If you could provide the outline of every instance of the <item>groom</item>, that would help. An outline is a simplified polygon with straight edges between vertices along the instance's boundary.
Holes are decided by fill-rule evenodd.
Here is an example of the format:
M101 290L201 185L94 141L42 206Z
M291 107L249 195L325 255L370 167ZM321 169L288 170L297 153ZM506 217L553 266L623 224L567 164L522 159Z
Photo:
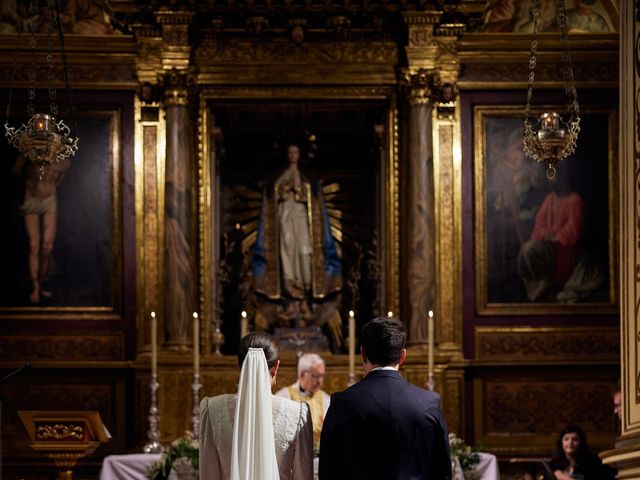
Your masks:
M406 328L400 321L388 318L377 318L366 324L362 330L361 347L365 378L345 391L333 395L323 426L320 448L319 480L410 480L447 480L451 478L451 465L446 425L441 411L439 395L417 387L405 380L398 371L406 356Z

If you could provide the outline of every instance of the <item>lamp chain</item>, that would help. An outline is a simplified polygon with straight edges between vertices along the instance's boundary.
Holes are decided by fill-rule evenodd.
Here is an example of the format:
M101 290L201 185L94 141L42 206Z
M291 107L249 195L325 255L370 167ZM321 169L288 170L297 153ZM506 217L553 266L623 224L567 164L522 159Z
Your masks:
M533 28L529 64L528 86L526 100L523 136L524 154L538 162L547 164L547 177L552 180L556 175L555 163L567 157L575 152L578 137L580 130L580 122L579 107L568 38L567 18L565 8L564 0L556 0L556 18L560 31L561 53L561 65L569 118L566 123L557 112L545 112L535 124L531 120L531 105L537 60L539 24L541 9L541 0L533 0Z
M565 91L567 98L567 108L570 115L568 123L569 130L568 141L563 152L565 157L574 153L577 145L577 140L580 130L580 115L572 63L568 38L567 19L565 9L564 0L558 0L558 22L560 26L561 33L562 53L563 73L565 84Z
M30 116L35 113L35 107L36 89L35 84L37 76L36 51L37 42L35 34L37 30L38 24L39 0L30 0L30 9L29 7L30 18L28 23L29 27L30 64L28 71L29 86L27 91L28 99L27 111Z
M58 106L56 102L57 92L55 86L55 73L53 57L53 48L52 33L53 27L56 21L55 11L54 13L49 5L45 7L46 14L45 18L47 26L46 30L47 38L47 53L46 57L47 67L47 72L48 88L50 103L50 112L55 117L58 113Z
M531 101L533 94L533 87L535 79L535 71L537 63L537 57L536 57L538 45L538 26L540 10L540 0L534 0L533 19L533 30L529 62L528 88L527 93L525 111L525 125L531 125L529 120Z

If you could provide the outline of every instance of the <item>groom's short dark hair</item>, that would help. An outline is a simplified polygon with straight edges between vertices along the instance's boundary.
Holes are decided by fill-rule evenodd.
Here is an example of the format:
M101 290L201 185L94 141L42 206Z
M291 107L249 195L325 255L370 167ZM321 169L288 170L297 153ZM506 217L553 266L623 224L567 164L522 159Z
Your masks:
M373 320L364 325L361 334L361 342L364 352L370 363L382 366L394 365L399 364L402 351L406 346L406 342L407 334L405 325L396 319L384 317L380 317Z

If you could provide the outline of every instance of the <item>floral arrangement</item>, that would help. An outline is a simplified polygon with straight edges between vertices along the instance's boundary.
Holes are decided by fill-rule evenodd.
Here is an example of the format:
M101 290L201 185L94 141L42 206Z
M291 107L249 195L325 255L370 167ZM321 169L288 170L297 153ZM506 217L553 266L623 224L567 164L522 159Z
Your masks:
M468 446L463 440L453 433L449 433L449 441L452 463L457 458L461 466L463 475L466 480L479 480L480 476L476 471L476 467L479 463L480 457L476 448Z
M160 461L152 466L147 473L146 477L150 480L168 480L170 474L174 466L179 466L190 465L197 476L199 465L199 448L198 441L193 438L189 431L186 436L173 441L168 451L164 453Z

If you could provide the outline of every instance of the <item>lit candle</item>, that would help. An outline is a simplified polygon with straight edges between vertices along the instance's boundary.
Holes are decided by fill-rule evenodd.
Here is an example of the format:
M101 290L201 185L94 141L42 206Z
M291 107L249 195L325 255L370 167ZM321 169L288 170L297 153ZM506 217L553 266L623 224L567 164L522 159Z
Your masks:
M156 315L153 310L150 315L151 319L151 375L157 375L157 322Z
M350 378L355 378L355 352L356 348L355 335L355 315L353 310L350 310L349 313L348 330L349 340L349 370Z
M428 373L433 375L434 363L434 312L431 310L429 310L428 315Z
M387 314L388 318L393 318L393 312L391 311L390 310Z
M197 312L193 312L193 367L194 375L199 375L199 358L200 336L199 332L200 328L198 315Z
M240 335L240 338L244 338L248 333L248 317L247 312L243 310L241 313Z

